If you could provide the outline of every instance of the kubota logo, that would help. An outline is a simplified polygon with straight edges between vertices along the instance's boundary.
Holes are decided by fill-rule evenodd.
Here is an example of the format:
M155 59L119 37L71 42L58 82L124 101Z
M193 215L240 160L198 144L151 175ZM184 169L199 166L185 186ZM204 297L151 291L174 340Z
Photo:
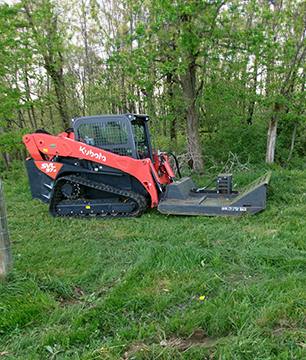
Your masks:
M90 149L88 149L84 146L80 146L80 148L79 149L82 154L90 157L94 159L103 161L104 163L106 160L106 156L104 155L100 152L95 152Z

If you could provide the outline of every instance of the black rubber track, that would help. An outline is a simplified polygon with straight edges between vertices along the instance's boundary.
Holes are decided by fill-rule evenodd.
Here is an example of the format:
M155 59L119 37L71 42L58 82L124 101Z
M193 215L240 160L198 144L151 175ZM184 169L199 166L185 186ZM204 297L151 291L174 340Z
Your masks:
M59 178L55 183L49 209L50 213L54 216L72 217L83 218L96 217L103 218L126 217L137 217L141 215L146 210L147 206L147 201L145 197L139 194L132 191L124 190L99 182L95 182L79 176L74 175L70 175ZM60 204L62 196L61 192L61 188L63 184L67 182L78 184L79 185L95 189L101 191L106 192L120 196L122 196L135 202L137 206L133 211L128 213L124 212L112 212L108 214L81 214L61 215L57 210L57 205ZM75 203L74 200L70 200L72 206ZM67 205L67 200L65 202ZM89 202L91 200L86 200Z

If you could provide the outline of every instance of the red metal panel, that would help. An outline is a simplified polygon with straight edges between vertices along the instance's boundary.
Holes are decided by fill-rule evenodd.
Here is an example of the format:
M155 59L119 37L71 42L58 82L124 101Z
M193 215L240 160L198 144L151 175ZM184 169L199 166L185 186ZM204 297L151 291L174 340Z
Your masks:
M23 136L23 140L31 156L35 160L44 160L43 157L51 161L56 155L60 155L62 157L71 157L79 159L85 159L109 166L120 170L131 175L140 181L148 192L151 198L151 207L156 207L158 204L158 193L151 171L152 163L150 159L144 159L138 160L125 156L121 156L86 144L61 135L62 136L56 136L40 133L36 133Z

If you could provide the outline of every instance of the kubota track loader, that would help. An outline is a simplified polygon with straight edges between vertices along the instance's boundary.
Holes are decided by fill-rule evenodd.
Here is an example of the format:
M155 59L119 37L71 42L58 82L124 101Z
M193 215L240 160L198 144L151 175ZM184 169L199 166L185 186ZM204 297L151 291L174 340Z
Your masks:
M73 216L126 217L139 216L149 207L156 207L161 213L183 215L239 215L247 213L255 214L266 207L266 188L269 181L269 173L261 178L240 194L232 189L232 178L230 174L222 174L217 177L216 189L212 190L204 188L198 189L190 178L184 178L174 182L175 175L169 163L168 157L165 153L152 151L148 126L148 116L144 115L127 114L123 115L110 115L83 117L73 120L73 128L54 136L41 129L24 136L23 141L30 155L26 162L32 196L49 204L50 213L55 216Z

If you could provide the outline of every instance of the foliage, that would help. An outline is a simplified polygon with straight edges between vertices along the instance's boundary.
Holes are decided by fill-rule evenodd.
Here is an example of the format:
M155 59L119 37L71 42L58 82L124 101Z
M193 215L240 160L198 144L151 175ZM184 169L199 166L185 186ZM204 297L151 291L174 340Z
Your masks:
M25 133L26 135L27 129L21 129L23 130L19 130L11 131L0 134L0 152L5 153L11 153L15 150L19 150L23 149L22 138L22 137Z
M152 117L151 128L155 141L166 149L189 152L194 161L204 157L205 163L213 156L216 161L224 161L230 152L237 153L245 160L250 154L250 162L263 162L267 151L271 160L276 152L275 161L284 166L299 162L305 155L305 26L305 2L293 0L278 2L250 0L246 1L161 1L109 0L102 3L95 0L47 1L22 0L10 5L0 4L0 47L2 54L0 62L0 131L13 133L21 129L45 128L50 131L59 131L68 126L70 118L85 115L132 112L147 113ZM276 147L273 143L273 136L277 137Z

